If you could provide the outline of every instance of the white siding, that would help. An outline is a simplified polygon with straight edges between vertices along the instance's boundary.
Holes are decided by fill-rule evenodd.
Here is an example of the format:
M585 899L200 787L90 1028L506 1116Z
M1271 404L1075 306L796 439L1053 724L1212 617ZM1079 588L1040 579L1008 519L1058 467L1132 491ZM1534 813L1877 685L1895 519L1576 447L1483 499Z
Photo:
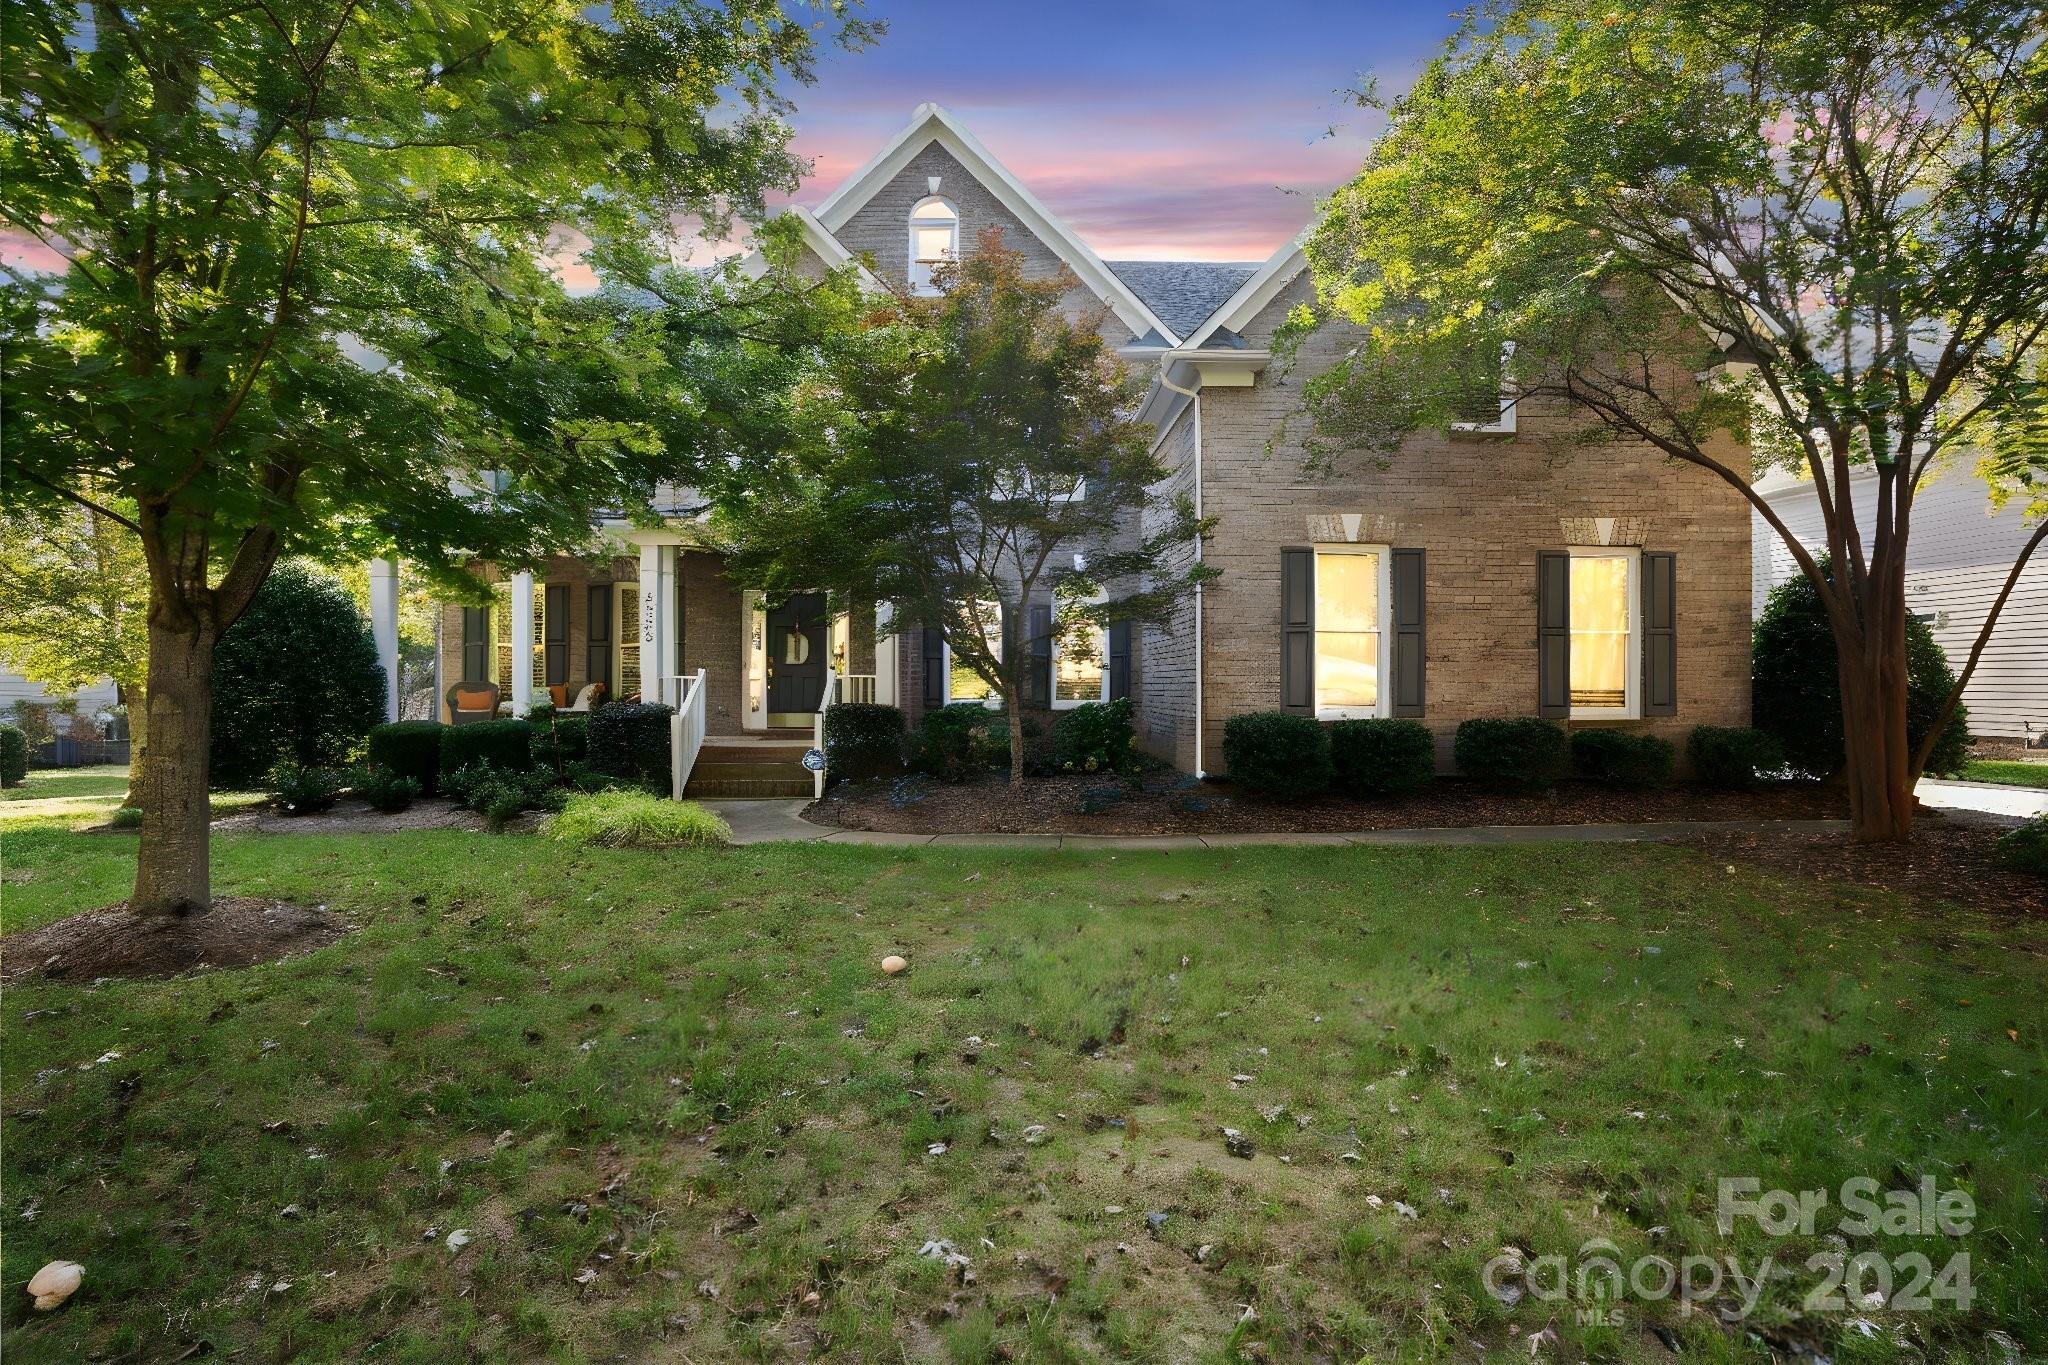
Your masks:
M6 712L10 711L16 702L46 703L61 700L60 696L16 674L0 671L0 720L4 720ZM101 707L110 707L116 703L116 691L111 681L104 679L74 694L81 713L89 715Z
M2016 500L2000 513L1991 509L1985 487L1964 462L1926 481L1916 499L1907 557L1908 608L1928 621L1956 668L1960 668L2030 529ZM1965 695L1972 731L1981 736L2019 738L2048 732L2048 558L2037 551L2008 600ZM1797 573L1792 556L1777 533L1759 515L1755 517L1752 588L1758 610L1770 588ZM1814 550L1826 545L1818 504L1811 485L1802 483L1768 495L1771 504L1804 546ZM1868 535L1875 491L1874 479L1858 478L1855 495L1859 524Z

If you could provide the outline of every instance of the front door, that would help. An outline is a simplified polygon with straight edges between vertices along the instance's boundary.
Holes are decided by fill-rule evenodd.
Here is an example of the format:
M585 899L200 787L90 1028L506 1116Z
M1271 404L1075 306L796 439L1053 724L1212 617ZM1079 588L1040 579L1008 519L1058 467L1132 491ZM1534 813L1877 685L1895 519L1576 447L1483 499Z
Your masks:
M818 593L796 594L767 613L767 650L768 724L772 726L809 726L822 696L828 651L828 620L825 595Z

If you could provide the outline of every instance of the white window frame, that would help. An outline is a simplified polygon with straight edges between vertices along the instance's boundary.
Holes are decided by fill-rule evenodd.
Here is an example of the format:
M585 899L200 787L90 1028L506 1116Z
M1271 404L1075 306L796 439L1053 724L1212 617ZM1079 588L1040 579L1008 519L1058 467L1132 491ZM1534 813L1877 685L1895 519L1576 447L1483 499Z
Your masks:
M1110 683L1109 635L1107 627L1095 622L1090 627L1096 637L1097 653L1100 669L1099 696L1083 700L1064 700L1058 697L1058 678L1059 664L1064 651L1065 635L1058 630L1056 602L1054 608L1054 633L1051 652L1048 703L1052 710L1069 710L1091 702L1100 703L1109 701ZM1108 599L1099 595L1090 599L1088 605L1099 605ZM1076 555L1076 568L1083 568L1082 556Z
M977 703L989 709L1001 709L1002 700L991 687L990 695L983 697L967 697L955 698L952 691L953 653L949 636L942 638L943 693L945 705ZM1002 632L1002 612L999 604L996 608L996 623L998 632ZM1000 660L1000 639L998 645L998 655Z
M961 216L957 205L944 196L930 194L913 205L907 222L906 279L912 293L921 296L935 296L939 292L932 280L931 272L938 260L958 260L960 247ZM935 218L919 218L920 211L934 204L943 205L950 213L951 242L947 256L940 258L921 257L918 253L918 233L921 227L929 228L938 225L942 220ZM925 273L919 278L920 269Z
M1384 545L1346 543L1312 545L1311 589L1320 589L1317 560L1324 555L1355 554L1378 554L1378 693L1374 707L1326 707L1316 704L1314 714L1318 720L1364 719L1384 717L1391 713L1390 694L1392 643L1391 548ZM1319 636L1322 632L1316 625L1316 603L1320 597L1319 591L1312 591L1310 622L1310 693L1312 704L1318 695L1316 677L1320 662Z
M1517 401L1502 394L1499 415L1491 422L1480 423L1468 422L1453 422L1450 427L1454 432L1474 434L1514 434L1517 429ZM1504 343L1501 356L1501 370L1504 382L1509 365L1515 352L1515 342L1509 341Z
M1639 547L1599 546L1567 546L1571 560L1609 558L1622 560L1627 564L1626 645L1624 652L1624 706L1618 710L1613 708L1570 706L1569 715L1572 720L1601 721L1637 720L1641 718L1641 659L1642 637L1641 604L1641 552ZM1569 606L1572 585L1568 575L1566 591ZM1569 697L1570 679L1568 671L1565 685Z
M612 625L612 682L610 696L612 700L624 700L627 694L624 685L624 662L628 643L624 638L626 621L631 620L636 637L629 646L633 649L638 683L635 694L644 697L646 693L645 640L640 632L641 589L637 581L615 583L614 619Z

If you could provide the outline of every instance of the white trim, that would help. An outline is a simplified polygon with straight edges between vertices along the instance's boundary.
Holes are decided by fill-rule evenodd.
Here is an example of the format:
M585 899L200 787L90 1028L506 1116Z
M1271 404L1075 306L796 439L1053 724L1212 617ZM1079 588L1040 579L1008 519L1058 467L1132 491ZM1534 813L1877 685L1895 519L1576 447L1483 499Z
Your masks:
M813 211L800 205L792 205L783 211L799 222L804 243L830 271L853 265L864 288L875 293L887 292L886 286L820 223ZM767 273L768 266L765 256L759 248L754 248L741 260L739 270L750 279L758 279Z
M1312 585L1310 623L1310 693L1315 718L1319 720L1363 719L1384 717L1391 714L1389 686L1392 644L1391 548L1387 545L1347 543L1317 543L1312 546ZM1375 705L1368 707L1343 706L1326 708L1317 703L1316 671L1320 656L1318 637L1322 632L1316 623L1317 604L1320 598L1318 560L1325 555L1376 555L1378 612L1375 629L1378 639Z
M906 220L906 280L913 294L927 297L936 296L939 292L930 272L940 261L958 260L960 248L961 214L958 205L944 195L930 194L914 203ZM941 258L925 258L918 255L918 235L921 229L937 227L942 224L950 229L950 244ZM950 216L946 218L920 216L922 210L933 204L943 205ZM928 267L922 287L916 273L919 267Z
M1565 547L1571 559L1617 558L1627 562L1626 647L1624 653L1624 706L1620 709L1601 707L1569 707L1569 718L1576 721L1620 721L1641 719L1641 653L1643 628L1641 618L1641 549L1636 547L1574 545ZM1569 574L1566 587L1568 603L1571 587ZM1570 676L1565 680L1569 699ZM1567 638L1569 647L1570 628L1568 623Z
M941 666L942 670L942 705L979 703L991 709L1001 709L1002 699L992 686L987 697L962 697L957 699L953 696L952 685L953 662L950 638L942 632ZM996 615L996 625L999 635L1006 635L1001 604L993 604Z
M1097 662L1099 666L1099 680L1098 695L1090 699L1062 700L1059 696L1059 665L1064 652L1065 637L1058 629L1056 602L1049 662L1048 705L1051 710L1070 710L1090 702L1103 703L1109 701L1110 681L1109 632L1107 626L1096 624L1090 627L1097 638ZM1091 598L1090 605L1098 605L1107 600L1104 595ZM1076 569L1082 567L1076 555Z
M1221 328L1241 333L1299 273L1306 264L1304 247L1307 231L1280 248L1217 309L1212 313L1199 330L1181 344L1179 349L1191 351L1203 347ZM1230 352L1225 348L1213 348L1226 357Z
M1087 288L1104 301L1135 336L1154 330L1171 343L1179 339L1095 253L1020 182L948 111L934 103L919 104L908 124L818 205L814 215L826 231L836 233L923 149L936 141L1067 265Z

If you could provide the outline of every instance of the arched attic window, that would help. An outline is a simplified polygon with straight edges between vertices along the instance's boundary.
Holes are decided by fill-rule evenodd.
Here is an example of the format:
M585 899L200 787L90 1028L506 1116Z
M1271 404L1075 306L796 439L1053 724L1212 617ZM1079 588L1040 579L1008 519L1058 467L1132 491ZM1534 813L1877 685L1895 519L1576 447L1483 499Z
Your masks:
M908 281L913 294L930 295L938 292L933 277L933 270L940 262L956 258L958 249L959 216L955 207L942 197L932 196L920 201L912 210L909 222L909 244Z

